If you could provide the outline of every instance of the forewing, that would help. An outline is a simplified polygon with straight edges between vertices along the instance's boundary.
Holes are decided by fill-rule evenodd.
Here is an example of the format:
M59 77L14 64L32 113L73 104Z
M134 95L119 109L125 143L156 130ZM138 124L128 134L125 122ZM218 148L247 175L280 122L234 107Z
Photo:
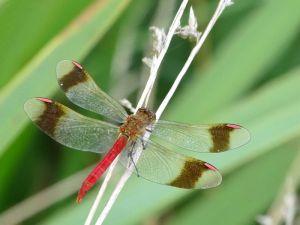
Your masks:
M64 60L59 62L57 66L57 76L58 82L61 88L69 99L71 101L75 104L81 107L91 111L95 112L104 116L110 119L120 122L124 121L127 116L126 112L120 104L115 100L100 89L89 74L87 73L81 65L73 61L68 60Z
M133 157L129 157L133 148L127 148L127 151L123 151L120 161L124 166L130 169L138 175L150 181L166 185L168 185L180 188L193 189L202 189L214 187L220 184L222 180L222 176L215 167L206 162L171 151L156 143L148 140L147 145L143 144L145 148L137 161L133 163ZM143 141L137 140L136 145L141 145ZM132 166L128 166L128 163L132 164Z
M164 121L159 121L153 126L151 137L156 140L160 143L164 145L178 146L178 147L193 151L200 152L211 152L213 153L222 152L239 147L247 143L250 139L250 134L248 130L238 125L226 123L206 125L192 125L180 123Z
M58 142L68 147L80 150L100 153L108 151L115 141L118 134L118 127L111 124L83 116L61 104L46 98L34 98L27 101L24 106L26 112L32 121L44 132Z

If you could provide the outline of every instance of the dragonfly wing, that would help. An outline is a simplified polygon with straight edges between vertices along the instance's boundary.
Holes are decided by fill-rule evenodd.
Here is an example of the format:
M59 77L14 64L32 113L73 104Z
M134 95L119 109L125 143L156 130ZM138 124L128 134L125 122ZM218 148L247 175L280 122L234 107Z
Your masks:
M140 176L150 181L181 188L192 189L204 189L218 186L222 180L222 176L215 167L206 162L171 151L156 143L149 140L146 145L141 155L137 161L133 163L133 159L130 156L130 152L133 148L127 148L128 151L123 151L120 161L125 167L130 169L139 176ZM137 139L136 144L138 145L142 145L142 141Z
M44 132L58 142L68 147L80 150L101 153L109 150L114 143L119 133L118 127L111 124L83 116L61 104L46 98L34 98L27 101L24 106L26 112L32 121Z
M75 104L81 107L91 111L95 112L115 121L120 122L124 121L127 116L127 114L123 107L115 100L100 89L89 74L85 71L83 67L77 63L73 61L68 60L64 60L59 62L57 66L57 76L58 82L61 88L69 99L71 101Z
M227 123L206 125L192 125L180 123L164 121L159 121L153 126L151 138L156 140L163 145L169 146L170 145L177 146L189 150L199 152L211 152L213 153L222 152L239 147L247 143L250 139L250 134L248 130L238 125L231 124Z

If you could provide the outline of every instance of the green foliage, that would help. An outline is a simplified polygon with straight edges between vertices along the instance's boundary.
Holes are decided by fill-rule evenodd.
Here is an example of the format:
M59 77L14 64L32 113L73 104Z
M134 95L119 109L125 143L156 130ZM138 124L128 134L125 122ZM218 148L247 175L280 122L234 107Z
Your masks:
M212 190L202 191L188 191L162 186L133 177L128 182L104 224L139 224L143 221L158 219L159 224L202 224L227 225L254 224L256 216L265 212L270 206L282 184L290 164L298 153L299 146L293 142L300 135L300 53L298 44L300 19L300 2L296 0L237 1L234 6L226 10L205 45L203 50L191 68L163 116L165 119L194 123L229 122L241 124L250 130L252 138L249 144L235 151L214 155L192 155L207 160L217 166L224 175L224 184ZM155 18L159 1L146 0L64 1L25 1L7 0L0 3L0 26L5 32L0 37L0 53L2 73L0 80L0 210L3 211L59 180L98 160L98 156L82 152L72 151L62 151L62 147L43 135L31 124L23 111L23 104L26 99L35 96L52 97L67 102L58 90L55 73L56 63L63 59L75 59L83 63L103 89L108 92L120 83L122 88L131 90L132 98L139 91L133 88L142 80L141 57L147 47L150 34L147 30L153 21L169 21L171 18ZM25 224L83 224L96 193L95 187L80 206L76 205L73 198L52 206L41 214L35 216ZM156 100L161 98L175 77L174 68L183 63L182 51L185 55L187 45L182 45L176 40L161 71ZM192 1L197 15L207 22L217 1ZM122 68L128 59L127 73L118 77L114 72L116 66ZM130 38L135 38L128 55L127 48L122 43L129 43ZM120 55L131 56L115 63L115 57ZM124 78L131 80L130 84L122 83Z

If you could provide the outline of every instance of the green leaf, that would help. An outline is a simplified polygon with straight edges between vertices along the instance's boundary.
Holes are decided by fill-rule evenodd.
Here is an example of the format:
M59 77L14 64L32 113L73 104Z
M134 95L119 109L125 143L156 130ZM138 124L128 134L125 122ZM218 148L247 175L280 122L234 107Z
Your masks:
M287 100L289 96L300 96L300 89L292 89L288 87L299 80L299 76L296 76L299 70L294 70L295 73L291 73L283 78L280 78L281 82L275 81L266 85L255 96L254 100L252 96L242 101L245 108L252 108L253 114L260 115L254 121L251 114L244 113L239 115L238 121L247 127L250 131L252 135L252 139L250 143L238 150L216 155L201 155L201 158L209 161L221 169L222 173L227 173L231 172L240 165L243 165L256 157L265 153L274 147L293 139L300 133L300 103L296 97L293 101L288 101L284 108L277 106L280 103L271 105L268 111L262 113L260 108L254 106L259 105L263 105L277 101L277 96L269 93L277 93L282 90L286 95L287 99L282 98L281 100ZM189 190L181 190L155 184L136 178L133 176L126 185L107 219L107 224L131 224L138 223L144 218L148 216L153 215L168 207L183 197L191 193ZM79 220L83 222L91 202L87 201L82 206L76 207L72 204L45 222L44 224L53 224L58 223L71 224ZM135 217L130 216L126 208L134 209ZM234 112L230 115L237 115L239 107L228 111ZM229 119L235 117L227 116ZM186 111L186 116L190 113ZM95 196L95 192L90 194ZM270 115L270 111L274 113ZM146 204L139 204L143 202Z
M40 49L62 29L83 9L92 1L79 0L75 2L71 0L62 0L59 2L51 0L42 0L44 1L33 0L29 1L25 0L9 0L2 6L0 2L0 26L3 30L0 37L0 51L1 65L0 88L4 87L9 80L13 78L14 74L18 72Z
M226 177L221 187L199 194L194 194L192 199L188 202L184 208L178 210L172 219L166 223L171 225L190 224L196 224L200 221L205 224L220 224L224 225L243 224L255 224L256 217L263 214L266 208L269 208L281 185L285 180L287 171L294 158L300 153L295 146L285 146L273 150L272 153L265 155L241 168L234 173Z
M298 9L300 8L300 2L296 0L292 0L285 2L278 0L272 1L261 1L257 6L235 29L222 44L216 53L211 58L212 62L205 71L195 71L195 78L191 81L180 95L176 96L175 103L168 108L168 111L177 111L172 116L168 114L167 119L177 120L184 118L187 109L193 108L190 113L196 119L192 122L204 122L208 115L223 108L227 104L239 98L244 94L265 75L265 71L272 67L272 63L283 53L299 31L300 19L300 14ZM193 107L196 103L197 107Z
M9 84L7 84L0 94L0 119L1 127L0 134L1 138L0 149L0 154L2 154L5 148L19 133L28 120L23 110L23 105L26 99L36 96L50 96L56 91L58 87L54 77L56 63L63 59L74 59L79 61L83 59L116 19L129 2L129 0L108 0L106 1L97 1L92 4L60 34L59 34L42 49L29 63L24 66L20 72L16 74ZM17 118L18 123L14 123Z
M284 176L284 170L295 152L292 148L288 154L284 154L284 148L277 151L274 147L288 142L300 134L300 104L297 98L300 94L298 68L287 74L282 74L281 78L270 83L270 75L268 74L283 55L292 56L286 53L292 40L294 40L298 32L300 17L298 10L300 3L295 0L284 2L276 0L273 1L258 1L244 16L235 18L239 21L236 27L231 26L226 38L217 50L215 55L209 56L212 63L207 66L205 71L197 69L192 79L187 82L185 87L178 90L177 98L172 102L166 115L166 119L195 122L221 122L220 120L231 122L240 123L249 129L252 134L252 140L248 145L236 151L215 155L203 155L202 158L211 162L221 169L222 173L235 175L239 166L244 165L259 156L262 160L259 168L265 168L269 166L271 172L278 172L275 176L265 180L266 171L258 178L266 182L270 181L270 189L267 196L263 196L266 189L258 193L257 197L269 201L277 190L280 178ZM126 185L104 224L138 224L147 217L154 216L160 216L163 210L167 210L183 198L196 193L188 190L181 190L151 183L133 176ZM95 187L79 207L73 202L43 220L41 224L72 224L83 223L86 217L97 191ZM242 187L242 181L237 178L236 182L225 176L225 182L236 184L236 189L228 188L222 186L206 193L215 193L222 201L219 208L220 210L228 200L228 195L232 195ZM253 217L257 210L267 206L260 202L253 212L247 207L236 207L228 217L238 214L238 219L233 221L253 221ZM42 88L27 93L31 94L35 93L53 93L56 86L52 73L40 79L47 81ZM252 169L259 165L254 162L244 175L247 182L261 170ZM10 114L0 114L0 119L13 113L21 103L11 101L15 105L9 110ZM210 202L211 196L205 197L199 199L203 201L203 205L210 204L211 206L218 201ZM211 214L202 213L202 221L210 221ZM282 157L282 166L273 170L274 163L278 162ZM265 80L266 85L258 90L258 85L261 80ZM54 70L54 61L49 68L37 71L47 71ZM83 58L87 53L80 53L74 57ZM7 96L20 97L20 91L18 95L7 94ZM8 139L12 141L18 130ZM262 165L263 160L267 160L268 164ZM269 151L275 151L270 154L262 156ZM3 108L0 94L0 107ZM8 123L4 120L3 124L7 127ZM242 193L236 196L242 199ZM23 88L22 84L14 87ZM213 206L208 212L213 213ZM238 178L244 176L237 173ZM182 203L184 207L189 204ZM0 136L4 135L0 130ZM221 191L227 189L226 193ZM69 52L74 54L74 50Z
M261 2L228 36L205 72L197 71L202 75L191 80L168 108L165 118L179 121L202 122L211 122L220 119L240 123L249 129L252 134L252 140L248 145L236 151L215 155L206 155L200 156L215 164L224 173L231 173L239 166L246 163L278 146L291 140L300 133L300 104L297 98L300 94L300 89L295 87L299 84L298 68L287 75L283 74L281 79L267 84L257 92L254 88L252 93L246 97L251 88L265 75L265 71L271 67L273 62L282 54L296 35L300 20L298 10L300 3L294 0L283 3L280 0ZM104 224L139 224L144 218L159 215L170 206L191 193L191 191L171 188L154 184L137 178L133 176L126 185ZM87 200L83 205L77 207L72 204L45 220L43 224L72 224L79 221L83 222L91 204L89 195ZM284 160L285 164L279 168L284 168L292 157L292 153ZM276 186L268 196L269 197L276 192ZM275 177L279 179L283 173ZM277 156L275 161L283 155ZM238 98L240 103L235 103ZM238 208L234 213L239 213ZM270 165L274 162L270 159ZM90 195L96 196L95 192Z
M286 104L284 108L279 107L270 108L271 114L268 112L259 116L256 120L248 122L248 114L241 114L239 119L240 123L247 127L250 131L252 135L251 142L238 150L216 155L201 155L201 159L207 160L220 168L222 173L227 173L231 172L237 167L246 163L270 150L274 147L287 142L300 134L300 101L295 99ZM107 220L107 224L130 224L137 223L148 215L153 215L191 192L180 190L174 190L170 188L157 185L152 185L148 182L134 180L134 183L130 183L123 191ZM255 106L266 104L277 100L276 96L271 96L274 98L264 98L271 91L266 88L264 89L269 91L261 92L256 97L256 101L248 101L246 99L244 104L250 104L246 107L252 108L252 111L261 111ZM139 216L131 217L126 215L123 210L128 202L129 197L131 204L130 208L139 209L134 212ZM289 92L293 95L300 96L300 89L286 89L285 93ZM280 83L274 87L274 92L281 89ZM298 76L293 76L294 80L290 79L290 84L298 80ZM122 217L122 222L117 219L120 214ZM147 204L140 205L139 202L147 202ZM269 88L272 88L272 83Z

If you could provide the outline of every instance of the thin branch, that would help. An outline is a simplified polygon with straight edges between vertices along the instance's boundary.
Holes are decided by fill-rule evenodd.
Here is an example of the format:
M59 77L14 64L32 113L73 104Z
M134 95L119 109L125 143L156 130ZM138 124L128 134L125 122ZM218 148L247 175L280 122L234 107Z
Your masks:
M102 199L104 193L107 187L107 185L112 175L114 169L117 163L119 156L112 162L112 163L109 168L104 180L103 183L102 183L96 198L86 220L84 225L90 225L97 209L101 199Z
M180 20L188 2L188 0L184 0L181 5L176 15L170 28L167 36L158 57L154 56L151 61L150 74L148 81L140 99L137 105L136 110L142 106L146 106L154 84L157 74L158 69L166 53L173 36L174 36L176 30L180 24ZM186 72L192 61L200 49L209 33L217 20L223 11L226 7L232 4L232 2L228 0L221 0L218 5L216 10L205 31L193 49L190 55L175 81L167 95L164 100L159 107L156 113L157 119L159 118L173 95L181 80ZM116 186L113 192L103 210L97 220L96 225L101 225L104 221L111 209L122 189L134 170L134 165L130 163L128 170L126 170ZM137 161L139 157L142 152L142 146L138 146L136 152L134 156L134 161ZM146 139L150 137L150 133L146 133Z
M167 1L159 1L153 17L150 23L151 24L160 24L161 27L166 27L170 25L168 24L171 24L173 20L173 13L177 8L177 0L169 0ZM149 68L151 69L152 62L152 58L147 57L143 57L142 61L146 66L147 67L143 66L142 69L139 84L140 82L140 89L138 95L139 96L141 96L143 92L145 85L145 84L149 78ZM157 49L156 43L154 42L158 41L159 36L155 36L156 34L152 28L154 27L150 27L149 30L152 31L152 52L155 53L155 49ZM147 97L146 103L147 107L151 109L153 105L153 96L155 96L155 92L154 85L151 90L151 94L152 98ZM149 48L150 47L146 45L145 50L143 55L148 55ZM167 35L165 33L163 29L159 29L161 30L165 41ZM160 46L162 47L163 45L163 41Z
M148 99L154 84L157 74L158 69L167 50L169 46L176 29L180 23L180 19L182 15L187 4L188 0L184 0L181 5L174 19L170 28L162 49L158 58L154 57L152 62L153 64L155 59L155 66L151 68L150 75L148 81L140 99L134 112L143 105L147 106ZM102 212L96 223L97 224L102 224L108 213L111 207L115 201L119 193L122 189L128 179L131 175L131 172L127 174L126 171L121 178L105 207ZM107 188L101 186L97 197L90 212L85 225L89 225L93 219L96 209L100 203L101 197L97 198L102 190L104 191ZM134 157L138 156L138 150L137 152Z
M137 105L136 110L144 105L146 106L152 89L157 76L157 72L160 65L165 55L177 28L180 24L180 20L186 7L188 0L184 0L181 5L170 27L162 48L158 57L154 56L152 61L152 65L150 71L150 75L147 83L140 99ZM128 168L130 169L126 170L121 178L104 208L97 220L96 225L101 225L107 216L110 210L124 186L127 181L131 175L133 168ZM142 146L138 147L135 155L133 156L135 161L137 160L142 152ZM134 167L131 164L130 167Z
M183 1L180 6L169 29L169 31L166 37L163 47L160 52L159 56L152 59L156 60L152 62L152 65L150 69L150 75L147 83L139 101L136 108L137 109L143 106L143 105L147 105L148 100L156 78L158 70L170 44L176 30L180 24L180 20L182 16L188 2L188 0L183 0Z
M106 184L103 188L102 186L111 178L108 178L108 180L105 179L102 185L101 186L98 194L95 201L94 200L93 206L89 214L85 225L89 225L94 217L95 211L94 209L97 209L100 203L102 196L100 196L100 192L104 192L107 187ZM125 52L128 51L131 52L126 54L128 55L132 54L132 52L128 46L135 42L132 42L132 37L124 39L126 40L121 39L120 43L117 45L121 46L125 46L127 47L125 51ZM158 14L162 14L162 13L166 8L170 9L170 3L174 5L175 5L175 0L167 2L165 1L160 2L159 10ZM136 109L135 109L127 99L123 99L120 101L123 106L127 108L133 113L134 113ZM124 54L124 49L122 49L123 54L119 54L114 60L114 62L117 62L124 57L125 53ZM128 65L128 63L126 60L126 65L122 64L124 68L121 67L121 71L123 68L123 75L126 67L127 69ZM132 31L129 29L124 29L124 33L129 33ZM120 74L120 69L118 67L117 71L119 71L117 74ZM128 76L126 77L127 81L129 77ZM164 13L164 17L166 15L165 11ZM136 21L136 17L135 19L132 21ZM112 68L115 69L114 65ZM150 82L154 82L155 78L153 81ZM158 15L158 17L162 17L160 16ZM87 223L88 220L89 223ZM129 58L131 57L126 57ZM115 64L117 63L112 63Z
M124 81L120 75L128 74L125 78L127 83L129 79L130 81L130 76L128 76L129 70L129 60L133 52L133 47L136 36L133 31L133 27L139 22L133 16L130 20L132 26L122 29L121 33L125 35L119 35L126 38L120 38L117 44L122 51L117 51L116 55L113 60L112 73L113 74L117 75L119 85L116 85L112 91L112 93L118 93L118 96L122 96L119 91L121 83L124 87ZM117 163L119 157L117 157L109 168L109 170L103 182L100 187L98 194L96 198L85 222L85 225L90 225L93 219L93 218L102 198L112 174L114 168ZM123 106L130 110L134 114L135 110L127 99L122 99L120 102ZM135 89L132 87L131 92ZM124 61L123 59L129 59ZM119 65L121 61L121 66ZM131 83L131 87L133 84L129 81Z
M111 209L117 198L124 186L127 181L130 177L135 168L134 169L134 165L131 163L129 166L129 167L124 173L117 184L112 194L104 208L97 220L96 225L100 225L103 223ZM139 158L142 152L142 146L137 146L137 150L135 155L133 156L135 161Z
M232 2L227 0L221 0L218 5L217 8L205 30L201 36L195 47L192 50L186 62L177 77L171 88L156 112L156 116L159 118L163 112L172 97L176 90L180 82L186 73L190 65L197 54L201 48L208 35L219 17L223 11L226 7L232 4Z

